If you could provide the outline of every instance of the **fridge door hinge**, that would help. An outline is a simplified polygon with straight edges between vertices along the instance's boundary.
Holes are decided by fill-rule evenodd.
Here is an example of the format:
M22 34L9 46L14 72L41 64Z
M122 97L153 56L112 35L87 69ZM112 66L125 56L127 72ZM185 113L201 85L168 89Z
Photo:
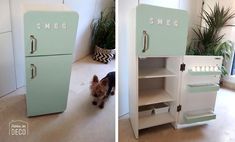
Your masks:
M180 106L179 104L177 107L177 112L180 112L182 108L181 104Z
M186 65L184 63L180 65L180 71L183 71L181 72L185 71L185 67Z

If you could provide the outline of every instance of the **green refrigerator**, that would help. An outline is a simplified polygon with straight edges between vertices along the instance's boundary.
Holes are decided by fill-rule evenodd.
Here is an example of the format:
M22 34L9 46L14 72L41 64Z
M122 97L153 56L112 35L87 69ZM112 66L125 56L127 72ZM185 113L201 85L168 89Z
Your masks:
M66 109L68 96L70 79L72 60L72 56L73 48L75 45L76 34L78 22L78 14L70 9L63 5L41 5L34 6L27 5L23 16L24 32L25 56L26 87L26 96L27 112L27 116L34 116L62 112Z

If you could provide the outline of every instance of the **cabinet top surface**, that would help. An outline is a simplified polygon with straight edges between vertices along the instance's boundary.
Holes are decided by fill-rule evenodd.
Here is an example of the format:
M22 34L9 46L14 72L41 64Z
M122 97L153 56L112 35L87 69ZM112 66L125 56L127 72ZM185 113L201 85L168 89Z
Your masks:
M171 8L158 6L146 4L140 4L137 6L137 10L139 8L154 8L155 9L156 8L164 10L168 10L181 11L185 13L187 13L187 11L180 9Z
M63 4L52 4L54 5L50 4L34 4L24 3L26 4L22 4L22 7L23 13L30 11L42 11L53 12L62 11L67 12L72 11L69 7Z

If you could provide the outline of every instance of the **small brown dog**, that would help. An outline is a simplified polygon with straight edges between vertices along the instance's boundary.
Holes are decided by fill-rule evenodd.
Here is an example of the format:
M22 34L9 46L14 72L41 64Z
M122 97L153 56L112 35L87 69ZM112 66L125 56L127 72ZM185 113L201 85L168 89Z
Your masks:
M99 81L98 77L95 74L93 77L91 84L91 93L94 98L93 102L91 103L94 105L98 105L101 110L104 106L105 101L106 101L110 94L113 95L114 95L115 79L115 72L109 72L104 78Z

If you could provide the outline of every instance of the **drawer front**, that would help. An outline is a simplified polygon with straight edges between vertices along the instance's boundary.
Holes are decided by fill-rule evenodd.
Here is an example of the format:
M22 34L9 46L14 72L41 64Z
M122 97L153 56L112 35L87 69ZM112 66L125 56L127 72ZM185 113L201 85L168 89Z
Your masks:
M28 56L48 55L57 54L70 54L72 53L75 42L77 27L78 21L78 17L77 13L73 12L46 12L30 11L26 13L25 13L24 17L25 49L25 55Z
M26 96L27 104L27 112L28 116L32 116L52 113L64 111L66 107L67 103L67 99L69 88L70 77L71 71L72 55L63 55L59 56L55 56L33 57L26 57L26 84L27 92Z
M184 55L186 50L187 33L188 27L188 17L186 12L182 10L179 10L159 7L146 5L140 5L137 7L136 18L136 39L137 53L139 57L145 57L168 56L175 56Z

